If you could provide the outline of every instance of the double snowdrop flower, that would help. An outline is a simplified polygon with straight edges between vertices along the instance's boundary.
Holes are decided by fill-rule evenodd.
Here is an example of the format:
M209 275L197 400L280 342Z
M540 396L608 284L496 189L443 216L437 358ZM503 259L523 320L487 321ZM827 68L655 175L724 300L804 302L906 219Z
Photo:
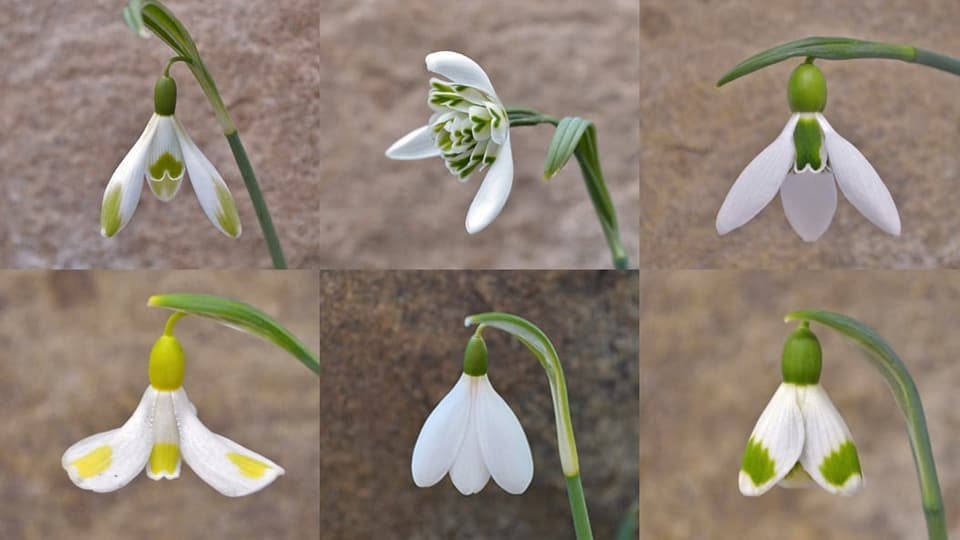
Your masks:
M778 483L784 487L804 487L815 483L831 493L849 495L856 493L864 484L856 447L846 425L819 382L821 367L821 349L817 339L804 322L788 339L784 348L782 363L783 381L761 415L748 441L739 474L739 489L743 495L759 496Z
M90 436L69 447L62 457L62 465L76 486L97 492L110 492L125 486L143 469L151 480L179 478L182 458L199 477L223 495L231 497L244 496L264 488L284 473L284 469L270 460L222 436L212 432L199 421L196 410L182 387L184 371L184 355L179 343L172 335L164 335L155 344L150 354L149 375L150 383L132 417L119 428Z
M716 218L716 232L723 235L747 223L769 204L779 191L788 222L802 239L809 242L817 240L829 227L837 207L837 184L846 198L870 221L889 234L899 235L901 228L900 217L891 195L875 170L861 153L849 142L834 131L822 113L826 103L826 82L820 70L811 63L803 63L792 73L788 88L788 99L793 113L780 135L747 165L730 190Z
M506 203L513 182L513 167L508 115L484 70L473 60L459 53L442 51L429 54L426 58L427 69L450 80L431 79L428 103L433 113L427 125L414 130L397 141L386 152L387 157L399 160L421 159L439 156L443 158L449 171L465 183L474 172L490 167L468 211L465 226L468 233L476 233L487 227L498 215Z
M141 135L114 172L105 190L101 213L101 234L106 237L112 237L129 223L138 205L144 180L155 196L165 202L173 199L181 187L184 176L188 175L194 191L204 212L216 228L225 235L235 238L241 234L241 224L231 192L217 170L193 142L174 115L176 100L176 86L174 80L163 75L155 86L155 112Z
M455 487L464 495L479 493L492 477L498 485L510 494L521 494L529 487L533 476L533 462L530 447L522 427L512 410L494 389L487 376L487 353L485 344L478 334L469 341L465 352L463 373L454 387L440 402L428 417L421 430L414 447L411 468L414 481L418 487L428 487L438 483L448 472Z

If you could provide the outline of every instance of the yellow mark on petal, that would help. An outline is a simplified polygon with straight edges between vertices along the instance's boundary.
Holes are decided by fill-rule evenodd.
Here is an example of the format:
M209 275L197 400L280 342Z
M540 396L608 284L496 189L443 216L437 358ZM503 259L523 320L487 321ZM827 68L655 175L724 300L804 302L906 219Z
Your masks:
M261 478L270 466L260 461L238 453L230 452L227 455L228 459L237 466L241 474L249 478Z
M167 472L173 475L176 471L180 459L179 448L177 444L173 443L155 443L152 449L149 461L150 470L153 475L159 475L163 472Z
M106 470L112 464L112 447L104 445L99 447L85 455L70 463L72 466L76 467L78 475L83 479L87 479L95 476Z
M230 236L234 238L238 237L240 233L240 225L239 216L235 206L234 201L230 192L222 183L215 184L216 192L220 208L216 213L217 221L225 232Z
M118 185L112 189L108 191L103 201L101 215L101 221L102 233L107 237L111 237L118 232L121 226L120 204L121 200L122 190Z

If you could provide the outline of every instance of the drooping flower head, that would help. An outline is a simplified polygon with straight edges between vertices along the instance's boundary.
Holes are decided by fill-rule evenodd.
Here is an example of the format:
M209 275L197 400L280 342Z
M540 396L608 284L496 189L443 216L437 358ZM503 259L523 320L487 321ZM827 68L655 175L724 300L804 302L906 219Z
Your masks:
M739 473L739 487L742 494L750 496L762 495L777 483L784 487L803 487L815 483L831 493L849 495L858 491L864 483L857 450L846 425L819 382L822 362L821 347L816 337L804 322L788 339L784 347L782 366L783 381L762 413L748 441Z
M433 112L427 125L414 130L397 141L385 153L391 159L408 160L441 156L451 173L464 183L475 172L490 168L469 209L465 225L470 234L481 231L495 219L505 204L512 186L513 169L508 116L487 75L477 63L462 54L448 51L430 53L426 58L427 69L448 79L431 78L427 103Z
M422 427L413 450L411 470L414 481L418 487L429 487L437 483L448 473L456 489L465 496L481 492L492 476L496 483L508 493L521 494L529 487L533 474L533 462L530 447L522 427L512 410L494 389L487 376L487 350L482 338L476 334L469 341L464 356L463 373L457 383L430 414Z
M826 105L826 82L821 71L813 63L807 62L797 67L792 74L788 86L788 102L793 113L778 138L753 159L742 172L728 193L716 218L716 232L723 235L747 223L769 204L779 191L787 220L802 239L809 242L817 240L828 228L836 211L838 186L848 201L875 225L890 234L900 235L901 226L898 211L888 190L873 167L857 149L833 129L822 113Z
M180 189L184 175L188 176L201 207L213 225L223 234L235 238L241 234L241 224L231 192L217 170L193 142L175 116L176 98L176 84L172 78L163 75L156 84L154 94L154 112L139 138L117 167L105 189L101 212L101 235L111 238L129 223L138 205L144 180L158 199L165 202L172 200Z
M142 470L153 480L179 478L182 459L205 482L222 494L231 497L244 496L264 488L284 473L284 469L267 458L209 430L198 419L196 409L182 387L185 368L183 351L177 339L165 333L154 345L150 355L149 372L150 384L130 419L119 428L89 436L68 448L62 458L62 465L73 482L79 487L97 492L110 492L125 486Z

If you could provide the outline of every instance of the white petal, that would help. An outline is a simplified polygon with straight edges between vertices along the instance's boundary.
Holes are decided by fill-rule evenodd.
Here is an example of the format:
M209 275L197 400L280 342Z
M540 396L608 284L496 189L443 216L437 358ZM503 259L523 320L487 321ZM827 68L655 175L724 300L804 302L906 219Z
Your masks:
M828 228L836 211L837 203L837 197L835 181L832 173L826 172L817 173L809 172L802 172L798 174L789 173L780 189L783 206L788 221L796 232L804 241L812 242L820 238Z
M521 424L509 406L495 390L485 374L480 379L474 408L480 448L487 468L497 484L510 494L521 494L528 488L532 480L534 469L531 450Z
M156 121L156 131L150 143L144 168L144 175L154 195L162 201L171 201L179 191L185 172L183 158L176 128L177 122L173 116L155 115ZM159 166L159 174L155 176L151 168L165 156L168 166L180 168L172 175L168 167Z
M420 487L429 487L440 481L450 470L463 443L471 405L470 377L463 373L457 383L441 400L427 418L419 434L413 450L411 470L415 484Z
M773 198L781 186L795 158L796 151L792 135L800 115L793 114L778 137L749 163L739 176L728 193L718 213L716 220L716 230L721 235L726 234L753 219Z
M863 479L855 446L849 431L842 418L821 386L817 384L804 387L800 390L800 400L805 430L805 445L799 461L806 472L822 487L831 493L849 495L855 493L862 487ZM831 462L825 462L829 457Z
M179 453L179 437L177 421L175 416L173 402L173 393L166 391L158 391L155 400L151 416L153 419L152 426L153 444L150 457L145 468L147 476L154 480L179 478L181 469L181 461ZM174 459L173 470L169 470L165 457Z
M786 383L782 383L759 418L748 443L748 450L753 447L755 459L748 466L745 458L739 473L739 487L742 494L749 496L761 495L786 476L797 462L803 449L804 440L803 419L797 401L797 386ZM772 460L772 476L768 471ZM755 475L759 476L757 480L753 480ZM749 473L744 467L750 468Z
M78 487L98 492L108 492L116 490L128 484L146 465L152 445L151 414L157 393L151 386L147 388L131 418L119 428L90 436L76 443L66 450L62 457L62 466L68 473L71 479Z
M468 495L478 493L485 487L491 476L489 471L485 465L479 441L477 429L477 403L478 377L473 377L471 385L472 402L463 441L450 472L451 481L461 494Z
M192 141L180 123L174 119L174 123L189 177L195 193L203 210L213 225L222 233L233 238L239 237L242 229L232 194L220 175L213 165Z
M246 448L220 435L213 433L200 422L196 414L196 409L189 400L183 388L173 391L173 406L179 427L182 458L198 476L223 495L231 497L244 496L264 488L285 472L283 468L265 457Z
M485 71L473 60L466 56L459 53L448 51L440 51L426 55L426 65L428 70L443 76L453 82L477 88L491 96L496 97L495 91Z
M416 129L401 138L388 148L386 152L386 156L392 159L401 160L413 160L440 156L442 152L436 145L431 126L427 125Z
M484 229L499 215L507 200L512 186L513 170L511 142L508 134L504 145L500 149L496 160L487 173L485 178L473 200L467 214L465 226L468 233L474 234Z
M158 115L154 114L150 119L141 135L116 168L105 189L102 206L101 221L101 235L111 237L121 230L131 219L139 203L143 182L143 174L149 146L156 129ZM117 208L108 208L107 200L119 196ZM119 189L119 195L114 194Z
M895 204L890 193L875 170L867 160L851 143L835 132L823 116L818 113L817 118L824 132L829 164L835 175L838 184L845 197L871 222L889 234L899 235L901 230L900 218Z

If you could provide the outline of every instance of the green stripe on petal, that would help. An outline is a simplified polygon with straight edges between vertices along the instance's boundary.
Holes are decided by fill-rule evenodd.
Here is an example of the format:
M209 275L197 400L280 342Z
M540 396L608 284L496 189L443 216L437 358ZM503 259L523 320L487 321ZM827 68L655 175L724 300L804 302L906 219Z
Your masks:
M841 488L852 475L862 476L860 464L855 445L852 441L848 440L824 459L819 468L825 480L831 484Z
M775 463L766 448L752 437L748 441L748 443L742 461L741 470L749 475L754 485L759 486L765 483L774 477L775 473Z
M240 222L238 213L235 206L234 201L230 192L225 185L219 183L215 185L216 192L220 207L216 213L217 221L226 233L230 236L235 238L239 236L240 232Z
M109 238L116 234L120 229L122 222L120 211L120 205L122 193L122 189L118 186L108 191L104 198L102 205L101 218L101 225L104 235Z
M823 168L822 156L821 151L823 147L823 136L818 122L814 116L800 116L794 130L794 141L796 153L795 171L801 171L808 167L815 172L820 172Z

